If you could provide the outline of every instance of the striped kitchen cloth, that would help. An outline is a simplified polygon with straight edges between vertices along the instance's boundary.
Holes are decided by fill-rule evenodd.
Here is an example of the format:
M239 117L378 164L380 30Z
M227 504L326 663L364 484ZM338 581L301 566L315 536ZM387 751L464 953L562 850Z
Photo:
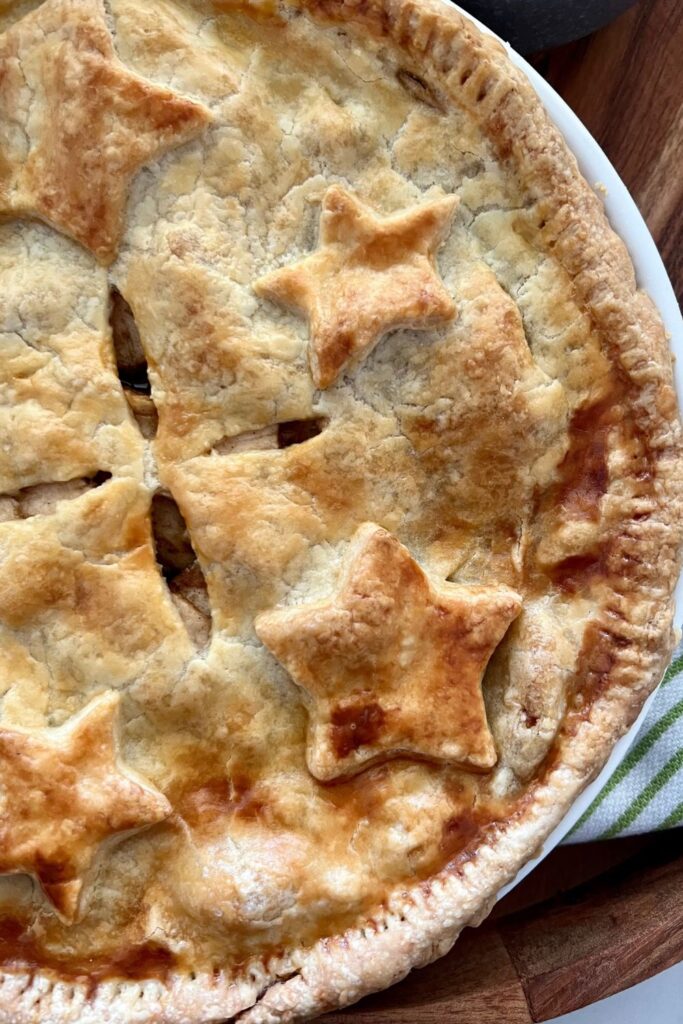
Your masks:
M683 642L678 648L642 726L623 761L566 838L564 842L584 842L669 828L683 824Z

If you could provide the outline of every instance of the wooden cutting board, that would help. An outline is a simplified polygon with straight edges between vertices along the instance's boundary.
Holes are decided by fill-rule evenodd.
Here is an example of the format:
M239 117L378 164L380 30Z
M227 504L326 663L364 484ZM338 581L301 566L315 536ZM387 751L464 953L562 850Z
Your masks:
M490 919L478 929L466 929L448 956L413 974L388 991L369 997L353 1008L324 1017L335 1024L525 1024L546 1021L624 989L683 959L683 829L666 834L558 849L498 906Z
M524 1024L546 1021L635 984L683 959L683 829L653 836L558 849L495 909L494 915L480 929L467 929L449 955L390 989L325 1019L336 1024ZM636 200L662 253L679 300L683 297L683 0L642 0L637 6L591 38L537 56L532 62L569 103L602 146Z

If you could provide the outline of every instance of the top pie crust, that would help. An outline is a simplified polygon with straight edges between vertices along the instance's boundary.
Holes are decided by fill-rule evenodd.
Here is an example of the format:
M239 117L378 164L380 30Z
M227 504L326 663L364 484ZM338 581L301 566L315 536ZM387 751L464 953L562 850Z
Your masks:
M0 1022L292 1021L347 1003L447 951L463 926L482 918L498 890L539 847L656 686L672 646L672 594L681 558L680 431L665 332L601 206L529 86L499 46L438 0L305 0L252 4L211 0L20 0L0 5L0 598ZM160 572L162 524L174 516L178 505L197 559L177 560L170 587ZM119 369L139 330L152 396L120 387L110 323L115 323Z

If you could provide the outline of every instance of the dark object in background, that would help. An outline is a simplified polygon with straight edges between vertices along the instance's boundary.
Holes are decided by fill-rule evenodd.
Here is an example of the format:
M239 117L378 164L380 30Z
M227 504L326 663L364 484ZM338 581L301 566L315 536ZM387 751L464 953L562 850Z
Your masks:
M587 35L616 17L634 4L634 0L459 0L459 6L484 23L521 53L529 53L555 46Z

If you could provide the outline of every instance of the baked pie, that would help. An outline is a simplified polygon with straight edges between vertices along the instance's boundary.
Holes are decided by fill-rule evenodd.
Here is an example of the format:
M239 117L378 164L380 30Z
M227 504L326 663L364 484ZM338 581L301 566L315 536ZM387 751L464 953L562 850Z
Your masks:
M438 0L5 0L0 7L0 631L0 1020L7 1024L298 1020L357 999L446 951L464 925L482 919L499 889L540 846L656 686L672 646L672 597L681 545L681 440L667 341L657 312L636 285L628 255L533 92L499 45Z

